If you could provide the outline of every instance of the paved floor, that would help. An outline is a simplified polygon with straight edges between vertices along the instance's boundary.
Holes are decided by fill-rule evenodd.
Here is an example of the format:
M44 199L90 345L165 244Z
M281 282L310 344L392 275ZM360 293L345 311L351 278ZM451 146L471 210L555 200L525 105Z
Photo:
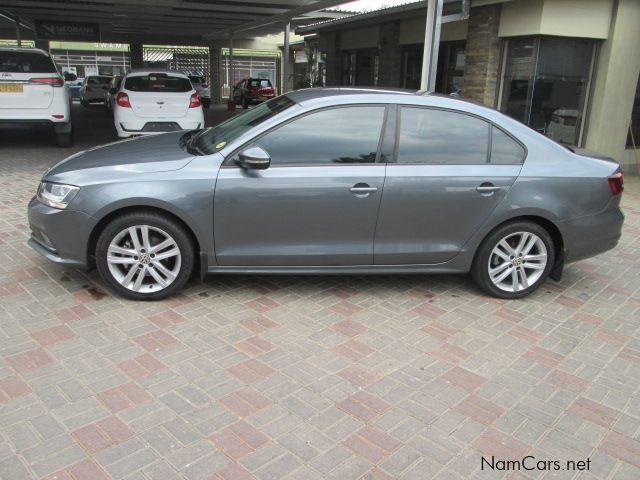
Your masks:
M0 478L15 480L26 478L73 479L310 479L549 478L640 478L640 182L629 179L623 201L627 219L621 245L612 252L569 266L561 283L550 282L525 301L502 302L480 294L466 276L322 277L222 276L191 284L181 297L158 303L131 303L105 293L94 271L89 274L51 264L27 248L26 204L45 168L75 150L112 139L113 134L100 109L77 110L78 144L74 149L49 148L48 139L28 133L0 136ZM541 471L540 467L566 466L566 461L588 461L589 472ZM539 469L514 473L501 461L529 456L523 467ZM483 456L501 470L481 469ZM211 118L223 118L223 111L212 111Z

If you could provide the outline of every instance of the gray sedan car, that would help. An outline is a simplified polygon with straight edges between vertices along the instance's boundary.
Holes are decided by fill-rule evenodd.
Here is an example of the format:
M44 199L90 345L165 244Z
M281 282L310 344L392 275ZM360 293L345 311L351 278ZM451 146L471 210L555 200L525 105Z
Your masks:
M83 267L96 266L107 287L130 299L160 299L178 291L196 271L201 277L208 273L296 274L471 273L481 289L500 298L520 298L534 291L550 276L559 281L563 265L614 248L620 236L624 217L619 208L624 179L617 163L609 159L575 153L491 108L452 97L386 90L316 89L292 92L269 101L212 128L123 141L78 153L48 170L29 206L30 246L52 261Z

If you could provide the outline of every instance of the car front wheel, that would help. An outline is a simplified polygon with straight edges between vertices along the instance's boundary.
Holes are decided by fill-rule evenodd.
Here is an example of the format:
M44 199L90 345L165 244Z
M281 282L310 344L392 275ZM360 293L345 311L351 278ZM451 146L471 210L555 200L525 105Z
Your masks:
M122 215L107 225L98 238L96 252L96 264L99 274L108 287L124 297L136 300L155 300L165 298L179 291L190 277L194 262L194 250L188 235L183 227L173 220L163 215L153 212L141 212Z
M495 297L507 299L513 299L525 297L537 289L545 281L552 269L555 256L555 251L553 241L547 230L535 223L526 221L519 221L506 224L498 228L488 235L479 248L472 269L472 275L477 284L486 292Z

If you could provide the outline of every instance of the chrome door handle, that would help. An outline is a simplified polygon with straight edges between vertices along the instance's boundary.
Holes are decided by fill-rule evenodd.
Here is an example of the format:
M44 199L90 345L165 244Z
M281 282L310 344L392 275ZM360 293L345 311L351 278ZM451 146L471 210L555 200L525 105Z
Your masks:
M368 193L372 193L377 191L379 189L376 187L350 187L350 192L358 194Z
M483 194L491 194L501 190L502 187L489 185L483 185L476 187L476 191Z

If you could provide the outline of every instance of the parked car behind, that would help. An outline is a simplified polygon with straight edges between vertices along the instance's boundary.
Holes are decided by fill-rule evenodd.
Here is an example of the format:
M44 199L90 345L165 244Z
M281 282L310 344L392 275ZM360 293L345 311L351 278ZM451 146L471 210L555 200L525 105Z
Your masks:
M74 100L80 100L80 90L84 81L84 78L76 77L75 79L66 81L66 84L68 87L71 99Z
M194 75L189 75L189 78L192 84L199 95L202 103L203 108L210 108L211 98L210 89L208 84L206 84L204 76Z
M233 98L236 104L242 105L243 109L247 109L249 105L257 104L275 97L275 91L269 79L251 78L243 80L236 85L233 92Z
M41 49L14 48L0 47L0 124L11 127L18 125L47 126L54 132L57 145L66 147L72 144L71 102L69 90L65 85L65 79L58 70L49 54ZM66 78L73 79L76 75L70 75Z
M204 117L200 98L187 76L175 71L141 70L128 73L123 79L118 91L110 90L115 95L114 120L118 136L124 138L136 135L145 135L182 130L200 129L204 127Z
M115 95L120 88L122 79L123 76L117 75L112 77L108 87L104 94L104 104L106 112L112 114L115 101Z
M105 92L108 90L112 77L108 76L87 76L84 80L80 89L80 100L82 105L86 107L91 103L102 103L105 99Z
M30 245L52 261L79 266L96 266L106 286L131 299L158 299L179 291L196 267L200 273L302 274L471 273L480 287L493 296L509 299L524 297L539 288L548 276L558 281L564 264L602 253L618 244L624 218L620 208L623 179L618 163L605 158L573 152L493 109L451 97L403 93L389 90L313 89L291 92L264 103L213 128L179 132L98 147L67 159L46 172L35 198L29 203Z

